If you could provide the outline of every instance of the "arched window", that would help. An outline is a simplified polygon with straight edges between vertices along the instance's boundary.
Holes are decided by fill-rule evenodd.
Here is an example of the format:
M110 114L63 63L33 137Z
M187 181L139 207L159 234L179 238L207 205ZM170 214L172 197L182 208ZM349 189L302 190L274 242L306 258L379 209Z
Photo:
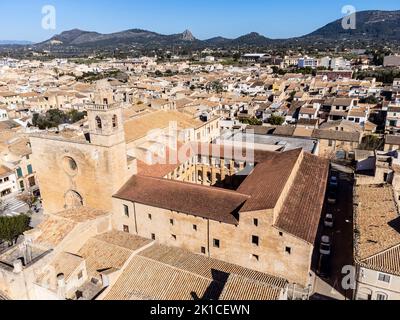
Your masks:
M96 124L98 129L102 129L102 121L100 117L98 115L96 118Z
M384 301L388 300L388 295L386 293L382 292L377 292L376 295L376 300L380 301Z
M65 207L68 209L77 208L83 206L83 199L81 195L77 192L73 190L71 190L67 192L65 196Z
M118 118L115 114L112 119L112 124L113 128L117 128L118 126Z

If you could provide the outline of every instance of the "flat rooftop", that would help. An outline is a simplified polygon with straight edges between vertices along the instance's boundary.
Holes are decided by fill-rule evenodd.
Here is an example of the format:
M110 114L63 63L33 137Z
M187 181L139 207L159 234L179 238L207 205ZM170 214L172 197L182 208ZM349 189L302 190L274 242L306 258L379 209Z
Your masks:
M305 151L313 154L315 152L316 142L318 142L314 139L304 138L280 137L282 136L266 135L252 134L246 133L239 132L229 135L223 136L220 143L238 142L247 143L254 143L254 148L259 150L280 151L282 152L289 151L301 148Z

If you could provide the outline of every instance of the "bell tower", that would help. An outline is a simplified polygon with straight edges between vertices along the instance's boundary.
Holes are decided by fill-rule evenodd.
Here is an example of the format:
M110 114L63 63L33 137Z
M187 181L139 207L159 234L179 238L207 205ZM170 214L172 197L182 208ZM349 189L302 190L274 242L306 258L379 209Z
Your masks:
M122 114L122 110L119 104L90 104L86 106L88 114L90 140L91 144L108 147L111 147L125 142L125 138Z

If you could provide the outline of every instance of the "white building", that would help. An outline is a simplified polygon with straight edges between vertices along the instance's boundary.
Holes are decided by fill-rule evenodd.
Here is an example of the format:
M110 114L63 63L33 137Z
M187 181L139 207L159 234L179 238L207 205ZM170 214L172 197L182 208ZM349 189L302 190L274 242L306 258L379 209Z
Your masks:
M310 67L314 69L315 68L319 67L319 60L314 58L308 57L307 56L299 59L298 63L298 67L301 68L305 68Z
M18 192L18 190L16 180L17 180L14 171L3 165L0 165L0 200L4 200L8 198L12 195Z
M8 113L6 108L0 107L0 123L1 121L5 121L9 120Z

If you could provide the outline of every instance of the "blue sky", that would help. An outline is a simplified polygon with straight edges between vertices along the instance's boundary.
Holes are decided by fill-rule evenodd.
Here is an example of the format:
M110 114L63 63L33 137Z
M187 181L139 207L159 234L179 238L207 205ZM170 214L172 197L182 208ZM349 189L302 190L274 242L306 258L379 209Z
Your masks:
M272 38L283 38L304 35L334 20L343 16L341 10L344 5L353 5L358 11L374 9L385 10L400 10L400 0L296 0L280 0L276 1L264 0L143 0L139 1L129 0L0 0L0 40L23 40L40 41L45 40L57 33L74 28L109 33L134 28L140 28L166 34L179 33L189 28L198 39L205 39L219 35L233 38L250 32L255 31ZM54 5L57 15L56 30L45 30L41 28L42 15L41 11L44 5Z

